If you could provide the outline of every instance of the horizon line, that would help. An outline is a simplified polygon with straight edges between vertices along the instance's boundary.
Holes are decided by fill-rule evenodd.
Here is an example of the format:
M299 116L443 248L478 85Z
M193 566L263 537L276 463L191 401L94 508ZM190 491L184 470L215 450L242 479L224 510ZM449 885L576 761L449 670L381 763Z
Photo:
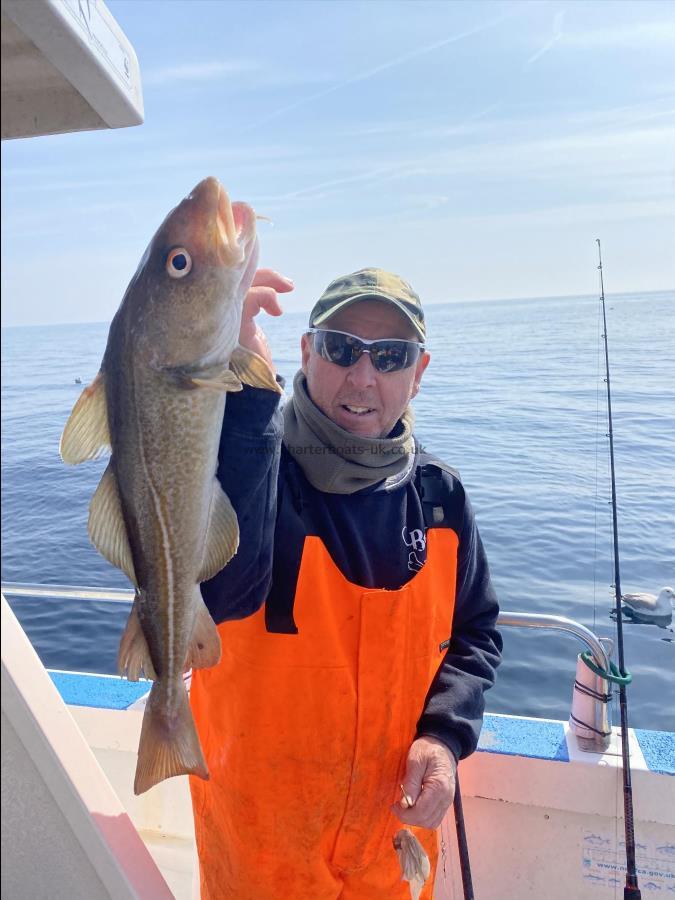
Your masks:
M600 293L575 294L519 296L511 297L492 297L468 299L464 298L430 301L425 302L424 307L448 305L453 305L461 303L492 303L534 301L565 300L588 299L593 298L600 299ZM94 320L55 322L44 322L13 324L1 324L0 328L4 330L13 328L62 327L82 325L109 325L112 320L112 316L110 320ZM644 295L675 293L675 286L667 288L646 290L633 290L606 292L605 297L618 297L637 294ZM284 311L283 315L291 315L311 310L312 305Z

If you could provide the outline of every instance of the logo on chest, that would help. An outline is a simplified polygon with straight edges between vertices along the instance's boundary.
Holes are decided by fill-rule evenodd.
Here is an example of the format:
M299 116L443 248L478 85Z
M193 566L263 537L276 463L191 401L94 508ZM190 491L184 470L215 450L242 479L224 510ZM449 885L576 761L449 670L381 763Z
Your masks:
M418 571L423 567L425 559L426 543L426 536L423 529L415 529L409 530L405 525L402 531L403 542L406 547L411 548L408 554L408 569L411 571Z

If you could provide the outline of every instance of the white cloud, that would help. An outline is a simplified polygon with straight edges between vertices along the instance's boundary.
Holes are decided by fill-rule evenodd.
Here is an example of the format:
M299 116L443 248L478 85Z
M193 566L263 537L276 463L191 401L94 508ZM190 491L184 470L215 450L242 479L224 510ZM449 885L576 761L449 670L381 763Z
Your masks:
M558 11L554 17L553 24L553 36L548 40L526 61L525 66L528 67L540 58L552 48L563 37L563 33L562 29L565 13L564 11Z
M270 65L268 61L244 58L225 61L217 60L184 63L152 70L142 74L143 87L165 87L195 84L214 84L221 86L230 83L233 89L240 90L275 89L322 84L332 80L328 71L318 71L314 69L310 71L296 70L286 67L281 70Z
M653 50L663 47L675 47L675 20L660 21L637 23L629 25L611 26L606 28L575 32L566 32L561 36L564 45L586 49L595 49L605 47L642 48Z
M485 224L496 224L503 223L504 227L538 227L598 224L612 222L624 222L642 219L652 219L659 220L671 218L675 212L675 205L665 197L648 201L601 202L595 203L573 203L516 213L512 212L495 213L486 215L461 215L453 216L446 221Z
M306 104L320 99L344 88L367 80L387 70L400 66L413 60L449 45L463 41L498 25L515 15L516 11L511 11L474 27L411 50L399 56L384 62L341 81L323 90L301 98L273 111L259 120L251 124L247 130L256 128L282 115Z
M603 179L610 188L619 191L627 178L637 178L649 172L657 184L669 175L675 144L675 125L665 122L662 126L644 127L618 127L545 137L515 137L508 140L486 137L485 141L465 146L440 149L428 154L384 160L380 154L381 165L373 166L369 160L351 159L351 170L341 177L320 181L280 195L263 197L265 202L276 206L324 197L354 186L362 193L383 182L394 180L404 181L414 176L424 176L437 185L441 180L473 177L480 182L491 179L510 179L547 180L555 184L570 178L578 180L581 172L585 183L589 184L596 178ZM443 191L447 193L447 182L443 181Z
M197 81L215 81L222 80L230 76L248 74L259 71L263 68L262 63L252 60L244 59L240 60L215 61L188 63L152 70L146 73L142 73L142 81L144 86L154 86Z

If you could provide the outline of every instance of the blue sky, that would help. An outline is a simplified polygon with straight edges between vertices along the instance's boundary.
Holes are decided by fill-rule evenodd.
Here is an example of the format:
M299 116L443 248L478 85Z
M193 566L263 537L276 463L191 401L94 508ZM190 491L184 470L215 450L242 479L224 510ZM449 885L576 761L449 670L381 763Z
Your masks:
M288 309L307 309L333 276L372 264L394 270L409 280L426 302L582 294L597 290L595 237L602 238L608 292L657 290L675 287L675 4L668 2L342 2L222 2L218 0L109 0L107 5L137 50L143 79L146 124L136 128L6 142L2 143L3 325L110 320L146 245L163 216L205 175L217 175L234 198L246 200L274 223L260 222L262 262L294 278L297 290L285 302Z

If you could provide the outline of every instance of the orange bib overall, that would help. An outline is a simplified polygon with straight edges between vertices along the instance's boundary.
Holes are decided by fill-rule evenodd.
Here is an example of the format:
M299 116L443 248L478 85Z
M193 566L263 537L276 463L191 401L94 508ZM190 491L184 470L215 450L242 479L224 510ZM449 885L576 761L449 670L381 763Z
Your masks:
M429 686L441 662L440 643L448 638L454 609L458 537L449 527L427 530L427 563L399 590L366 589L346 580L317 536L306 537L293 609L298 634L268 633L263 608L249 618L219 625L223 656L217 667L193 672L191 701L211 780L190 779L201 873L201 900L351 900L410 898L408 885L403 882L392 838L401 825L389 808L400 799L405 763ZM437 852L435 831L415 829L432 862L433 872L421 897L430 898Z

